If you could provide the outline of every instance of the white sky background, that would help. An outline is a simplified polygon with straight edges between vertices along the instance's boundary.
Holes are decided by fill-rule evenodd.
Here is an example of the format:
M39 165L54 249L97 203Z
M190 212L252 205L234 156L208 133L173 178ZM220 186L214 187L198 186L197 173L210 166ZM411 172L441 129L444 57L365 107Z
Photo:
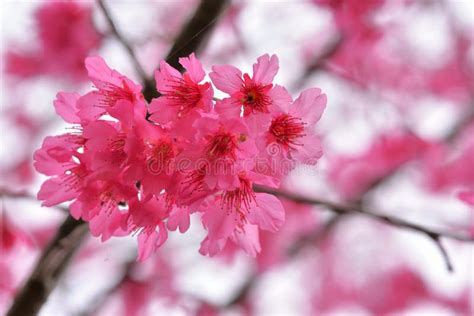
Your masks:
M291 87L305 67L301 60L301 44L309 37L327 28L331 20L330 14L304 1L272 1L256 0L246 2L247 6L239 20L247 51L232 55L228 59L215 61L212 52L234 40L227 33L217 32L210 42L203 60L206 71L215 63L231 63L244 70L249 70L257 57L265 53L276 53L280 58L280 70L275 82ZM392 228L387 233L392 242L387 250L378 241L380 226L366 219L352 219L335 231L344 246L362 250L348 252L346 262L359 264L367 269L372 267L373 252L378 254L374 260L383 262L392 257L401 258L417 271L438 291L456 296L469 282L473 283L473 247L449 241L445 242L457 272L448 275L440 254L432 242L422 236ZM374 131L398 122L388 106L375 96L369 96L327 74L317 74L307 82L307 86L319 86L328 96L329 103L320 127L328 147L339 152L353 152L365 147ZM251 270L251 262L244 254L230 267L212 259L202 257L197 253L203 233L195 220L192 229L184 235L175 234L164 248L179 259L176 263L180 270L179 285L188 293L194 293L215 302L225 302L231 291L238 289ZM466 223L472 215L467 207L447 196L435 197L419 188L419 182L414 181L413 170L409 168L380 191L383 198L374 200L377 209L414 221L437 227L445 223ZM113 276L114 261L123 259L122 248L133 249L134 240L116 239L103 246L109 250L85 267L81 265L73 267L44 310L41 315L65 315L84 307L107 283ZM301 303L305 290L300 288L298 280L304 278L305 260L301 258L265 276L257 290L260 301L258 305L260 313L268 315L306 315L309 308ZM430 62L444 57L449 39L439 12L403 11L387 10L381 20L405 19L406 30L400 35L420 52L420 62ZM157 31L158 6L171 6L173 2L155 1L156 5L145 1L109 1L117 25L131 41L141 41L150 30ZM68 90L62 82L38 79L14 87L19 91L27 91L21 100L2 84L1 108L22 105L40 117L54 116L52 101L59 90ZM409 111L411 126L423 136L435 139L444 135L457 114L449 102L428 98L420 101L419 106ZM12 41L27 43L32 39L30 16L38 1L1 1L1 46L7 49ZM23 221L58 220L58 214L29 203L22 207L7 200L7 210L18 210L11 216L20 227ZM2 162L14 161L16 152L21 150L21 137L0 117L1 131L0 158ZM100 53L112 67L129 76L134 76L131 64L119 44L108 39ZM327 162L322 160L319 173L313 176L297 175L294 184L299 186L301 192L309 194L327 194L331 197L336 197L322 178ZM465 0L448 1L459 22L474 29L474 1ZM159 57L166 55L167 47L145 47L141 53L158 65ZM420 306L412 311L418 315L453 315L437 306ZM59 134L65 130L58 118L58 123L47 134ZM371 116L368 124L366 102L381 102L380 108L368 107ZM341 119L342 113L347 112L349 106L352 115L350 122ZM338 313L361 314L353 306ZM98 13L95 17L99 26L105 26L102 17ZM172 314L181 315L183 310L168 310ZM292 89L293 97L301 91ZM157 305L156 309L161 311L165 306ZM362 268L361 277L368 274ZM354 240L363 244L354 245Z

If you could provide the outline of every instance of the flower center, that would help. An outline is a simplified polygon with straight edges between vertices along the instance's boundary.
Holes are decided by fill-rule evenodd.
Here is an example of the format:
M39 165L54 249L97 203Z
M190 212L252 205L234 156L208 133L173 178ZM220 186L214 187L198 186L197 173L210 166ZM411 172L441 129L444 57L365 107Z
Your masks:
M299 118L291 116L287 114L281 114L272 120L271 125L269 129L269 133L275 138L276 142L285 146L289 148L293 148L296 146L301 146L304 144L296 142L300 137L304 136L304 127L305 123Z
M112 159L115 164L121 165L125 160L127 156L127 155L124 148L125 148L125 134L123 133L119 133L114 137L107 140L107 146L108 150L112 155Z
M234 190L228 191L223 192L221 200L223 208L229 213L235 211L239 216L242 224L246 222L246 217L251 207L252 202L256 202L256 198L255 193L252 188L252 183L247 179L240 177L240 187Z
M187 113L191 110L195 108L200 106L201 98L201 93L200 85L196 83L191 80L186 73L183 78L179 78L175 77L169 81L167 90L161 91L163 96L164 96L171 101L173 106L179 106L178 117L180 117ZM209 83L204 83L206 84L201 85L204 88L209 88Z
M81 187L83 178L87 175L87 171L83 165L78 165L74 163L71 163L71 168L67 169L62 179L64 184L67 188L66 190L67 192L72 191L78 191Z
M240 91L241 101L244 107L244 115L248 115L252 113L259 113L257 112L265 113L269 112L269 107L272 101L268 93L272 86L271 84L267 85L260 84L256 83L246 74L244 76L244 82L242 86Z
M206 150L209 157L214 158L229 158L236 161L236 154L235 152L237 148L238 144L238 140L236 136L231 133L223 131L219 131L218 133L213 136L209 141Z
M122 100L127 100L133 102L135 99L133 92L124 84L122 84L122 87L110 83L104 82L102 86L99 88L98 92L101 96L99 103L99 106L106 107L113 107L117 101Z
M172 165L172 161L176 155L175 149L173 145L170 140L166 139L158 139L160 140L148 142L146 147L145 154L147 166L149 171L153 174L159 174L164 171L169 172Z

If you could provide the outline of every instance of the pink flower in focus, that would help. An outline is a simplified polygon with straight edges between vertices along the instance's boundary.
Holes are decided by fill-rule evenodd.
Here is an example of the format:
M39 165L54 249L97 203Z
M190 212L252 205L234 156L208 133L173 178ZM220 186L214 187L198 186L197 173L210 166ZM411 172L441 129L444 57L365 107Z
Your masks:
M78 114L81 118L95 118L105 113L109 110L113 109L117 102L123 100L128 101L140 108L145 108L143 96L141 92L142 88L141 85L135 83L115 70L110 69L101 57L96 56L94 57L88 57L85 61L85 63L89 78L97 89L97 90L89 93L82 97L83 101L79 107L81 108Z
M320 119L326 105L327 100L326 95L322 94L320 89L314 88L303 91L300 95L292 104L288 103L283 103L271 113L272 119L264 135L264 139L260 141L261 145L260 152L268 153L268 159L272 159L277 162L276 165L277 169L271 171L275 173L281 172L284 176L288 170L284 170L282 161L292 161L297 163L310 164L315 164L322 155L322 151L318 136L315 133L315 125Z
M238 170L241 165L237 162L242 162L243 168L248 169L253 168L253 158L257 152L254 141L245 123L237 119L220 119L213 117L203 117L195 122L194 126L197 130L194 146L189 148L189 155L192 160L196 161L196 165L189 173L187 177L186 183L199 190L227 189L239 186L238 175Z
M212 106L213 90L211 84L207 82L200 84L206 75L200 62L193 53L188 57L179 59L180 63L186 70L183 75L164 61L160 62L160 69L155 74L157 89L161 96L151 102L149 109L151 114L150 119L162 125L167 125L172 124L172 128L173 133L182 134L190 130L186 127L192 125L193 121L201 116L200 113L205 112L211 112Z
M279 68L277 56L265 54L259 57L253 67L253 74L251 78L246 72L242 77L242 72L232 65L212 66L213 71L209 75L216 88L231 96L224 99L220 103L216 105L216 110L226 116L239 117L243 107L243 115L248 116L252 114L266 114L270 113L271 108L280 103L288 101L288 95L281 92L281 88L272 84L273 79L277 73Z
M125 230L131 228L133 231L138 233L138 240L139 248L137 260L142 261L146 259L168 239L168 232L164 220L169 216L169 208L163 199L150 196L141 201L135 199L130 202L128 215L122 226Z
M128 157L127 162L128 167L124 176L126 181L132 183L137 180L141 182L142 188L146 195L151 194L159 195L162 190L169 188L176 170L175 162L179 153L183 150L181 143L174 140L171 136L168 130L156 125L151 124L143 119L138 121L136 127L128 136L125 145Z
M240 186L232 190L224 191L221 196L216 196L205 211L202 220L204 225L208 231L208 235L201 244L200 253L212 256L221 251L225 246L228 239L243 248L249 255L254 256L260 251L260 244L258 234L259 229L276 232L283 223L285 218L285 212L281 203L275 196L264 193L254 193L252 186L253 182L258 183L272 184L268 177L252 173L240 173L239 178Z
M247 75L237 77L240 85L228 98L214 103L211 83L201 83L205 76L201 63L191 54L189 58L179 59L187 72L182 75L163 61L156 75L157 87L162 95L151 103L152 115L148 116L146 103L141 92L141 87L117 71L110 69L101 57L90 57L85 60L88 74L96 89L82 96L76 93L59 93L54 103L56 112L68 123L74 124L73 131L59 136L47 137L34 156L36 169L50 178L44 182L38 194L46 207L72 200L69 211L73 217L87 221L93 236L100 236L103 241L115 236L137 234L139 247L138 260L145 260L168 239L168 230L186 232L190 225L190 213L202 212L202 222L209 233L201 245L200 253L213 256L232 244L254 256L261 250L259 239L260 230L275 232L282 226L285 216L284 208L276 196L253 192L253 183L277 188L287 173L261 172L257 166L257 159L265 154L271 142L278 145L284 159L293 162L314 163L321 155L318 138L314 135L314 126L324 110L326 98L319 89L306 89L294 103L284 88L271 83L278 68L277 56L262 55L254 66L253 78ZM225 86L226 80L217 68L213 80ZM232 104L240 100L230 112L225 110L227 104ZM256 138L263 143L256 147Z

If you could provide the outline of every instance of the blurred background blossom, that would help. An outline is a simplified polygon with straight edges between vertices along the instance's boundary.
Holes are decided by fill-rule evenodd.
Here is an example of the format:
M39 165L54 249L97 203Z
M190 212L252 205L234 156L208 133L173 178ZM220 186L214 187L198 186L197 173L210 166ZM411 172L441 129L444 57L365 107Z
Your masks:
M247 72L256 57L269 52L280 56L280 71L275 81L289 88L294 97L306 87L319 87L328 95L328 105L318 128L325 152L316 169L306 173L298 170L289 175L282 187L293 193L352 204L425 226L474 238L474 2L467 0L382 0L232 1L207 25L215 24L197 52L207 71L215 64L233 64ZM260 235L262 251L255 259L228 245L219 257L207 258L197 252L205 231L195 224L187 234L171 234L170 241L146 262L135 262L137 249L133 237L115 238L106 243L88 236L42 310L41 315L427 315L473 315L473 244L449 239L441 239L454 271L449 272L436 244L427 236L355 214L337 214L326 208L284 201L287 218L280 232ZM116 37L96 1L8 1L2 1L2 67L0 181L1 200L0 233L0 312L5 313L65 215L63 207L42 208L35 197L43 178L34 172L32 155L46 135L63 133L65 126L51 106L57 91L85 91L91 88L83 63L86 56L101 55L113 68L140 83L141 75ZM120 1L105 2L120 33L133 49L145 72L150 78L200 4L198 0Z

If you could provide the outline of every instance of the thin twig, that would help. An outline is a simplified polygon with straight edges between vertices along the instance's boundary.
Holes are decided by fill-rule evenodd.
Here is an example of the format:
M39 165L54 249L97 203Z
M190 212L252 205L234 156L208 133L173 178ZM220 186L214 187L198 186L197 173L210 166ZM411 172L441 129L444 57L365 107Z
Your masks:
M292 193L254 184L254 191L258 192L271 194L275 196L283 198L299 203L323 206L334 212L341 214L359 214L393 226L418 232L426 235L431 238L435 237L438 238L443 237L457 240L459 241L470 242L474 241L473 237L455 234L454 233L437 231L405 220L387 215L382 215L372 211L368 210L356 205L345 205L318 198L311 198L298 195Z
M182 30L175 40L174 44L171 48L166 59L167 63L179 70L183 70L182 66L179 62L179 57L187 56L193 52L198 52L203 46L202 44L207 40L216 23L225 11L224 11L230 0L202 0L196 10L195 13Z
M106 19L108 23L112 33L116 38L120 42L127 52L137 72L145 86L145 88L150 84L151 84L145 71L139 61L136 55L134 50L130 44L119 31L114 21L111 16L111 15L104 2L104 0L98 0L98 5Z
M37 197L31 193L25 190L17 191L11 190L7 188L0 187L0 197L4 198L17 199L24 199L33 201L37 201ZM69 210L67 207L57 205L52 207L68 214Z
M442 256L446 266L447 270L452 273L454 270L453 265L446 249L441 242L439 234L438 236L432 235L428 235L429 237L435 244L438 248Z

